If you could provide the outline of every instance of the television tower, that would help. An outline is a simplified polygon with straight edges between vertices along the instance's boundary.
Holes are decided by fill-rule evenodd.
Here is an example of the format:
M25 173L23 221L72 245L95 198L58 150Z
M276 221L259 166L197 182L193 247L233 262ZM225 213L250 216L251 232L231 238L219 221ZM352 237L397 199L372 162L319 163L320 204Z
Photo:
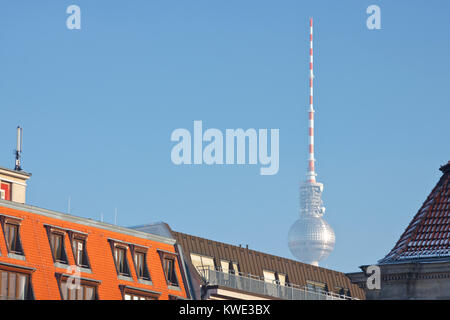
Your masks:
M299 261L318 266L319 261L325 259L331 252L334 249L335 239L334 231L330 226L322 217L325 212L325 207L322 206L322 200L323 184L316 181L314 150L314 117L313 94L313 83L314 79L313 66L313 19L310 17L310 84L310 92L308 116L309 120L308 132L309 138L309 148L308 167L305 181L300 186L300 217L291 227L288 234L288 243L290 251Z

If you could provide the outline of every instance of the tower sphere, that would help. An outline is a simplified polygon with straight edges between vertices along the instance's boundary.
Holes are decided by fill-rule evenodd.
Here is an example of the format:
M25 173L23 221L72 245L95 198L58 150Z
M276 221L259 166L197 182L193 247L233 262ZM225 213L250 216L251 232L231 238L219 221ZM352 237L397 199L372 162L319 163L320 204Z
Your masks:
M302 215L290 228L288 235L288 245L291 252L299 261L314 265L318 265L318 262L328 257L328 256L334 248L335 242L335 235L333 230L330 226L321 216L315 215Z

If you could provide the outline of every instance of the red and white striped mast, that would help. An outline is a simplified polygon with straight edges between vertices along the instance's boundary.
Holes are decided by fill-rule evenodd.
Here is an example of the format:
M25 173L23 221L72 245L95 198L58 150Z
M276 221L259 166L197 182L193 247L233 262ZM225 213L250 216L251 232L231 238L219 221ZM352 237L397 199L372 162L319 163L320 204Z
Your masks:
M314 118L313 95L313 81L314 77L313 68L313 20L314 19L310 18L310 96L309 119L309 154L308 163L307 182L316 182L315 164L314 151Z

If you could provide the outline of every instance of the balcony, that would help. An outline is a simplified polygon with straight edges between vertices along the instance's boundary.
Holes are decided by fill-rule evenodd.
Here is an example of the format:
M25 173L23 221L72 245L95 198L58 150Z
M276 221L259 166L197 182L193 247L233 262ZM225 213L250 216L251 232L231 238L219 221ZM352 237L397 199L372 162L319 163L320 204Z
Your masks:
M250 293L272 297L277 299L290 300L356 300L355 298L323 291L316 291L306 287L302 287L292 284L280 285L277 281L269 282L265 281L259 277L251 275L236 274L228 273L208 268L200 268L198 271L207 285L216 285L231 288Z

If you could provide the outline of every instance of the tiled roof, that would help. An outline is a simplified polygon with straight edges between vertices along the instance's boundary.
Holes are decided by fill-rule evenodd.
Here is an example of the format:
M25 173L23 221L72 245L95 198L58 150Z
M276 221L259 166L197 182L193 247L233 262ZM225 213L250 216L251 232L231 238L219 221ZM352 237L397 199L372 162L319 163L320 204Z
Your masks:
M423 259L427 260L432 259L450 259L450 161L439 169L444 173L439 181L408 226L394 247L384 258L379 261L380 264L400 262L411 260Z
M127 288L137 291L157 293L160 300L168 300L172 295L183 299L187 297L179 264L175 263L175 271L179 284L177 288L168 285L164 273L159 251L177 254L174 245L175 241L171 239L97 221L3 200L0 200L0 218L14 218L20 220L19 236L23 252L23 258L9 253L3 229L0 225L0 271L8 269L16 270L32 270L31 282L33 295L36 300L60 300L61 296L57 275L71 275L66 266L75 265L75 256L72 248L72 244L67 231L79 234L86 235L86 250L90 266L81 270L81 279L88 279L92 282L98 283L97 294L99 300L118 300L123 299L121 288ZM63 264L54 262L47 230L47 226L64 231L63 245L67 258L67 263ZM126 254L129 270L129 276L123 277L118 275L115 264L110 240L124 244L127 249ZM138 278L132 253L129 249L131 245L138 247L146 248L146 263L151 281L145 281Z

